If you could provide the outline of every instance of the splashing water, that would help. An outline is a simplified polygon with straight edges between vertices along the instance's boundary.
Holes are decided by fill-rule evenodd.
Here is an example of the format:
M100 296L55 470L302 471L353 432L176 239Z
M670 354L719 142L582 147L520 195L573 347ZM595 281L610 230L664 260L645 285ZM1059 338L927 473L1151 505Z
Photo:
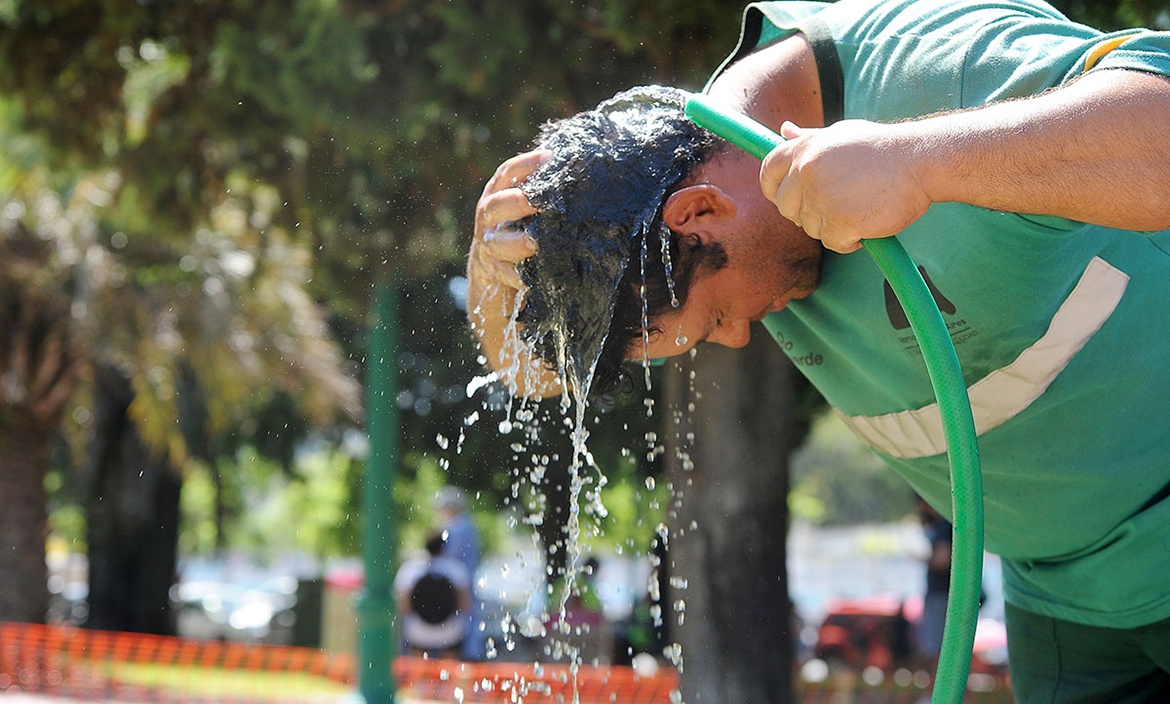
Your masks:
M565 597L571 595L571 582L566 581L562 591L549 589L549 611L541 617L551 619L540 633L531 632L532 622L505 615L501 623L502 642L489 639L486 645L489 660L514 651L519 633L528 639L536 635L548 638L544 654L555 660L568 660L568 679L574 686L574 702L578 701L577 680L583 663L581 646L575 645L585 633L580 626L566 624ZM534 450L541 425L555 421L556 409L545 408L539 411L520 400L507 411L513 423L513 440L509 445L515 454L512 460L527 464L527 469L514 468L513 472L523 472L531 488L542 483L550 466L559 463L557 455L543 454ZM650 559L651 573L646 584L648 594L657 604L650 609L655 628L662 628L669 620L683 625L687 601L683 597L665 601L667 594L659 591L659 585L668 583L676 596L688 590L687 580L675 576L659 575L666 567L656 553L645 555ZM697 394L694 386L695 374L689 374L689 394L685 393L679 403L671 402L668 414L675 429L674 436L678 441L673 451L685 473L693 469L688 453L694 442L694 433L685 428L686 409L691 409ZM513 701L523 703L528 696L541 696L541 683L517 675L515 679L499 683L502 691L510 691ZM600 519L606 511L599 498L605 481L587 451L583 460L585 469L598 471L597 489L575 515L590 514ZM668 448L657 432L648 430L643 437L648 458L664 453ZM668 642L662 654L680 674L684 669L682 647ZM673 504L668 514L675 519L683 496L671 482L665 488ZM492 410L491 399L495 399L495 411L504 410L498 383L484 400L484 410ZM538 508L522 522L535 528L543 519L543 508ZM670 530L661 522L653 532L663 544L669 542ZM483 420L481 412L473 412L463 419L463 427L470 427ZM485 377L482 382L469 383L470 397L492 383ZM435 437L437 447L459 450L445 435ZM578 473L580 495L589 487L590 476ZM655 479L647 477L643 484L649 493L661 488ZM529 532L535 554L542 551L537 531ZM680 704L684 701L679 690L671 690L671 701ZM570 581L578 570L570 566L563 575ZM520 485L517 481L512 488L512 498L520 497ZM508 520L513 529L522 523L514 517ZM650 502L651 512L659 509L658 499ZM570 541L561 545L564 551L574 551ZM623 456L633 455L629 449L623 449ZM580 524L573 534L585 530ZM551 552L558 552L558 547L552 545ZM509 562L502 569L508 572Z
M697 133L681 111L688 94L670 88L644 87L621 93L593 110L544 127L538 146L551 151L553 156L521 186L538 213L524 225L537 244L537 253L519 267L528 289L517 319L522 323L521 334L538 356L553 364L563 386L562 411L570 421L573 455L570 465L566 586L559 598L561 623L579 566L580 501L586 467L595 467L587 448L589 434L585 420L596 367L610 337L624 286L637 289L644 377L650 387L649 347L651 328L648 286L650 240L655 237L671 307L681 305L674 284L674 262L671 256L671 232L661 221L661 205L667 193L701 160L702 153L688 148ZM638 256L636 281L628 270L632 254ZM618 338L611 343L624 346L628 341Z

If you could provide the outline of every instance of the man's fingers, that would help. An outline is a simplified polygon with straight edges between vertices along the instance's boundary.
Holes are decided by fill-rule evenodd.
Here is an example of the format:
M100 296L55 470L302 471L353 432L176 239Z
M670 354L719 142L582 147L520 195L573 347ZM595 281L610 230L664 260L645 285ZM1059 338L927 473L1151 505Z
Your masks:
M797 139L805 134L807 130L789 121L784 121L779 134L787 140Z
M485 232L483 244L487 254L493 258L507 262L516 263L533 255L536 251L536 242L525 232L521 230L514 230L501 226L489 229Z
M515 290L522 290L524 285L517 269L517 263L535 252L535 244L524 232L497 228L485 232L483 240L472 244L468 267L468 277L486 284L490 283Z
M809 214L807 211L799 175L795 173L777 183L777 188L772 193L772 198L781 215L803 228L812 236L807 227L815 224L804 222Z
M526 288L515 264L498 259L486 258L484 262L485 267L489 269L488 274L490 280L507 288L519 291Z
M760 182L763 194L775 204L780 214L801 228L809 237L821 241L826 248L842 253L854 252L862 246L853 233L849 218L842 222L838 213L826 208L822 191L812 186L817 182L815 168L812 174L806 173L810 163L807 151L808 139L822 130L801 127L786 121L781 128L780 134L788 140L775 148L766 156L761 165Z
M522 153L501 164L485 186L476 208L476 224L468 265L468 278L483 285L498 286L519 291L525 288L516 266L520 262L534 254L536 250L535 241L513 224L538 212L518 186L551 157L551 153L545 150Z
M537 210L530 204L524 193L515 187L488 194L482 197L478 205L478 214L480 229L485 232L505 224L517 221L535 214Z
M760 186L763 195L779 207L778 191L789 175L793 155L791 145L787 143L783 143L774 148L766 155L761 164L760 175Z
M794 222L810 237L814 239L821 239L823 224L822 218L814 213L810 212L807 208L803 208L798 217Z
M500 165L485 187L484 194L515 187L521 183L552 156L548 150L537 150L517 155L507 160Z
M506 223L517 221L537 213L524 194L518 187L542 164L550 158L551 152L544 150L522 153L501 164L486 185L477 205L476 215L477 221L477 232L482 233Z

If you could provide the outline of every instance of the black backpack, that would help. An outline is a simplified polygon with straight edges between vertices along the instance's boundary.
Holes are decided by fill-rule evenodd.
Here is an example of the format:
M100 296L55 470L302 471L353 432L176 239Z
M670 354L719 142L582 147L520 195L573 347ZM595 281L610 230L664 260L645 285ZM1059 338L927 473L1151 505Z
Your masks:
M429 569L413 586L410 593L411 610L425 622L433 625L443 623L459 609L455 585L449 577Z

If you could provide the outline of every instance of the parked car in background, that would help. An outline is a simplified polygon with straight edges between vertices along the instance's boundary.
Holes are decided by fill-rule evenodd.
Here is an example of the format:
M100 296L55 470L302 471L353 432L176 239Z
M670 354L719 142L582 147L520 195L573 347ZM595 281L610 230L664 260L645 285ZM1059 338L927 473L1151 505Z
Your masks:
M297 579L290 577L277 577L246 587L236 583L212 580L184 581L172 587L170 597L176 617L176 629L179 636L208 640L220 640L280 644L289 643L295 616L295 608L297 601Z

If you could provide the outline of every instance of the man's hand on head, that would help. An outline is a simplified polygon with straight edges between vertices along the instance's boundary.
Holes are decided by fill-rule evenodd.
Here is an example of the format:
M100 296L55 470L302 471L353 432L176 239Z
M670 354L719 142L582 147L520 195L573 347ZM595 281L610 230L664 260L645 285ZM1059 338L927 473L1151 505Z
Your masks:
M530 357L517 339L508 339L516 333L511 319L517 312L525 288L516 265L536 253L536 243L528 234L515 226L516 222L535 214L536 210L519 187L550 155L545 151L534 151L518 155L501 164L486 185L476 207L474 233L468 257L467 274L468 281L467 316L490 367L501 373L501 378L515 394L525 396L548 396L560 393L559 379L538 360Z
M519 187L529 175L549 158L546 151L535 151L518 155L502 163L486 185L476 208L475 229L468 265L468 278L482 279L484 284L497 284L516 290L522 290L523 286L516 268L517 264L535 253L537 244L524 232L514 228L513 223L537 213Z

